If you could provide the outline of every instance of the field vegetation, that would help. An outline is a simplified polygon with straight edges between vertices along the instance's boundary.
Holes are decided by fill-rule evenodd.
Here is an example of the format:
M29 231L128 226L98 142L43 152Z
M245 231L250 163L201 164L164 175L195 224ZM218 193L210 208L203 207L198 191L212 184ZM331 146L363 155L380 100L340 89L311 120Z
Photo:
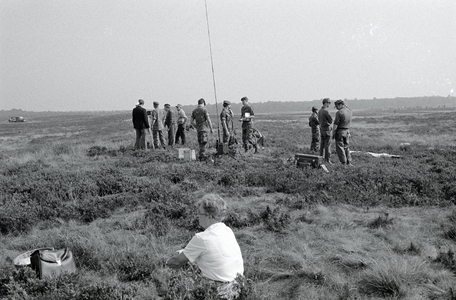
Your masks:
M296 153L309 153L311 135L307 122L309 114L258 114L255 125L266 137L265 149L258 154L238 150L235 156L214 157L214 163L178 160L177 150L155 150L133 151L134 134L130 112L64 115L60 117L28 117L28 123L5 123L0 129L0 298L33 300L102 299L216 299L214 286L203 280L191 265L177 271L166 268L165 261L177 250L181 248L199 231L195 203L205 192L219 193L229 204L230 212L225 221L234 231L243 253L246 275L240 287L240 299L456 299L456 132L453 108L394 110L355 110L352 133L353 167L338 165L335 153L328 174L321 169L295 168L293 158ZM78 272L53 279L38 279L30 268L14 266L13 259L21 253L40 247L69 248L74 253ZM196 133L188 130L188 148L197 149ZM396 155L400 158L374 157L367 152ZM400 151L399 143L411 143L407 151ZM216 138L215 133L209 141L213 148Z

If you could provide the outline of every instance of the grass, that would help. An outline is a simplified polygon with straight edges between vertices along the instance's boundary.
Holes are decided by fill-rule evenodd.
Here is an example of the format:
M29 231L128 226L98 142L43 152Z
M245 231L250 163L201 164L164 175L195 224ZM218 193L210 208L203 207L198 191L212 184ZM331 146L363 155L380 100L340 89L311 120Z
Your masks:
M191 267L172 272L163 263L177 250L185 245L198 229L194 204L204 192L219 192L230 204L231 213L226 222L234 231L243 253L246 279L241 299L455 299L456 245L456 191L453 186L456 179L456 153L451 144L456 128L444 134L427 131L416 131L413 122L444 124L448 120L432 112L415 115L403 112L388 116L386 130L382 130L385 114L378 115L364 111L353 123L352 149L402 155L400 159L375 158L369 155L353 154L355 168L346 168L340 165L328 166L330 173L314 169L297 169L286 159L298 152L307 153L311 130L291 130L290 126L308 129L300 115L283 117L263 116L257 120L258 129L266 136L266 148L258 155L240 152L233 158L219 157L214 164L178 161L176 151L131 151L134 135L128 113L98 119L78 116L67 121L63 134L51 121L43 119L27 131L5 133L5 146L0 151L0 296L9 299L177 299L185 294L191 299L213 299L211 284L203 283ZM12 259L23 252L43 246L69 247L75 256L78 273L55 280L38 280L29 270L14 268ZM189 146L196 149L196 133L188 132ZM399 151L399 143L406 141L413 145L410 151Z

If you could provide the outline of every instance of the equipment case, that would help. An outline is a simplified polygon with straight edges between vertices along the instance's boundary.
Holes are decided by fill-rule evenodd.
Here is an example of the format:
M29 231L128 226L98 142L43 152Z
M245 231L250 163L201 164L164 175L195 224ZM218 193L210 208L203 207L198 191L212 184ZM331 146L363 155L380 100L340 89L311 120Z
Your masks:
M314 168L319 168L323 163L323 158L322 156L306 154L302 154L298 153L299 154L295 154L295 162L296 166L301 168L310 166Z

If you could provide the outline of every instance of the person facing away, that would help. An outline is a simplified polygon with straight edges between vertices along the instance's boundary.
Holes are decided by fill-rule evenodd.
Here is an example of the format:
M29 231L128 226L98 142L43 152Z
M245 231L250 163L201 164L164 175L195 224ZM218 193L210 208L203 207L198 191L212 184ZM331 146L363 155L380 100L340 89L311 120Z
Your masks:
M253 110L249 105L249 99L246 97L241 97L241 101L243 105L241 109L241 117L240 122L242 122L242 141L246 153L252 145L255 150L254 153L258 153L258 149L256 141L253 136L253 119L254 114Z
M178 144L180 138L181 144L184 145L185 143L185 128L187 120L188 119L183 109L181 104L177 104L176 106L178 118L177 119L177 129L175 139L175 143Z
M148 119L146 110L143 106L145 102L140 98L136 104L136 106L132 111L132 120L136 135L135 146L134 145L135 150L141 149L145 149L146 145L145 138L146 132L150 127Z
M172 148L174 147L175 135L175 121L176 121L174 113L171 109L169 104L165 104L164 108L165 114L165 120L164 124L165 130L167 127L168 137L168 145Z
M152 129L155 149L159 149L160 145L165 149L166 149L163 132L164 126L164 120L165 116L163 111L159 108L159 102L155 101L154 100L153 105L154 108L151 113L152 125Z
M351 157L349 147L349 140L350 134L349 129L351 125L352 112L345 104L344 100L337 100L335 103L335 108L338 110L335 117L334 124L333 139L335 139L336 148L336 152L338 156L340 162L345 165L351 165Z
M222 126L222 139L223 143L225 143L229 142L230 134L230 129L233 130L233 113L231 109L231 102L227 100L223 100L223 108L221 113L220 114L220 119ZM235 132L231 132L232 135Z
M211 135L213 132L212 124L207 110L205 107L206 104L204 99L202 98L198 100L198 107L192 111L190 122L191 125L196 128L197 132L197 137L199 148L199 160L205 160L206 158L205 152L206 150L205 148L208 141L208 135L207 131L210 130Z
M312 108L312 113L310 117L309 118L309 125L311 128L311 134L312 138L311 142L310 151L314 152L318 152L319 148L320 136L320 126L319 128L320 123L318 117L318 108L314 106Z
M324 98L322 101L323 106L318 113L318 118L320 125L320 157L321 155L328 164L333 164L330 159L331 154L330 148L331 140L332 122L333 120L330 114L328 109L331 102L329 98Z
M238 274L243 275L244 269L242 254L238 243L232 230L222 222L227 212L227 206L225 201L217 194L206 194L197 202L199 225L204 228L204 231L196 234L185 247L167 261L167 265L171 268L178 269L188 262L195 263L205 277L218 282L229 282L234 281Z

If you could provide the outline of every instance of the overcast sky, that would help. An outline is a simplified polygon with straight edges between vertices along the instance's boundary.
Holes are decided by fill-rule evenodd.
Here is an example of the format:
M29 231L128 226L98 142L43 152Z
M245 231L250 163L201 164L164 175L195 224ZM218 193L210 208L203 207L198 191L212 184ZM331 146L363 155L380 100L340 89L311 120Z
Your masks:
M225 99L238 103L242 96L248 96L252 103L272 101L304 101L320 99L324 97L358 99L455 95L456 85L456 0L207 0L218 104ZM0 110L19 109L30 111L129 110L139 98L145 99L147 109L157 100L162 104L195 104L201 96L211 103L215 103L205 5L205 0L0 0Z

